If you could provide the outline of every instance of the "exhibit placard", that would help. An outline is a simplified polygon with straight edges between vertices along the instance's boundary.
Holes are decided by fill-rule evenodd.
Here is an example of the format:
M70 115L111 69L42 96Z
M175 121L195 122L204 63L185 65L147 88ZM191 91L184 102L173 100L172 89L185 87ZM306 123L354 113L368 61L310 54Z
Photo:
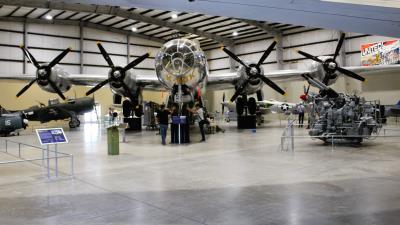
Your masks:
M63 129L61 128L48 128L46 129L36 129L36 131L40 144L42 145L57 144L68 143L68 141L65 134Z
M361 45L361 65L364 66L385 65L394 64L400 64L399 50L400 48L400 40L390 40L386 41L364 44Z

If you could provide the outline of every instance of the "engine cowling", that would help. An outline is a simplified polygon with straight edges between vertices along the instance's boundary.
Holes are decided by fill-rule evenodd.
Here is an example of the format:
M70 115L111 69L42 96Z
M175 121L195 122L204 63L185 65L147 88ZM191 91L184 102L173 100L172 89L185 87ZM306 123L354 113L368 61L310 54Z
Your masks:
M69 78L69 74L61 68L57 66L53 66L55 67L51 68L50 75L49 79L54 82L59 89L62 93L66 92L71 89L71 82ZM43 74L41 70L42 69L38 69L36 73L37 79L37 83L42 90L53 93L57 93L54 89L49 83L47 79Z

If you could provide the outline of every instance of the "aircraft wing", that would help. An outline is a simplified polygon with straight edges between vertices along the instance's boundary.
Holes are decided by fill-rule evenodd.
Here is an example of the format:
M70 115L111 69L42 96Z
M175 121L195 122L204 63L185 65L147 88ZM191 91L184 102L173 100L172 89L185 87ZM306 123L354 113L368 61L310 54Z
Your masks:
M368 66L358 66L346 67L342 67L348 70L352 71L360 75L375 74L387 73L400 72L400 65L398 64L396 65L386 65Z
M72 84L77 85L94 86L99 83L107 79L109 77L105 75L89 74L72 74L69 76L72 83ZM147 90L161 90L163 89L162 85L155 74L145 75L136 74L136 79L137 85L142 86Z
M36 75L34 74L9 74L11 75L4 74L0 74L0 80L10 80L21 81L28 82L36 78Z
M236 72L229 72L231 73L215 74L211 74L208 76L207 83L207 88L220 90L221 89L225 89L234 88L234 85L236 82L240 77L238 73ZM264 76L274 81L280 81L297 80L301 80L303 79L300 75L304 73L310 73L313 71L307 70L277 70L275 71L265 72Z

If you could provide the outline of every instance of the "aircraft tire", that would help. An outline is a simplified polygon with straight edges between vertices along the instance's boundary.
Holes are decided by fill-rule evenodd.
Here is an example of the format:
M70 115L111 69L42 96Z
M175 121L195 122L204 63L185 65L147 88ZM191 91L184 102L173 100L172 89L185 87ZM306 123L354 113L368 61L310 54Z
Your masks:
M238 97L236 101L236 111L238 116L241 116L244 112L244 101L243 97Z
M252 115L256 114L256 107L257 109L256 99L254 97L250 97L248 101L248 110L250 115Z

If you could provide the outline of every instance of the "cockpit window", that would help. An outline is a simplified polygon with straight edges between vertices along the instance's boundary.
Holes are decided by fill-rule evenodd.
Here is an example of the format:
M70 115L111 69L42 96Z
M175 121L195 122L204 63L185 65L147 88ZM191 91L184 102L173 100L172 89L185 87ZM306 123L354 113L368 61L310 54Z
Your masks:
M195 53L197 49L196 46L192 45L190 41L179 39L177 40L172 42L161 51L163 51L162 56L162 65L164 69L168 71L168 73L172 74L176 76L180 76L184 75L192 70L194 66L195 62Z

